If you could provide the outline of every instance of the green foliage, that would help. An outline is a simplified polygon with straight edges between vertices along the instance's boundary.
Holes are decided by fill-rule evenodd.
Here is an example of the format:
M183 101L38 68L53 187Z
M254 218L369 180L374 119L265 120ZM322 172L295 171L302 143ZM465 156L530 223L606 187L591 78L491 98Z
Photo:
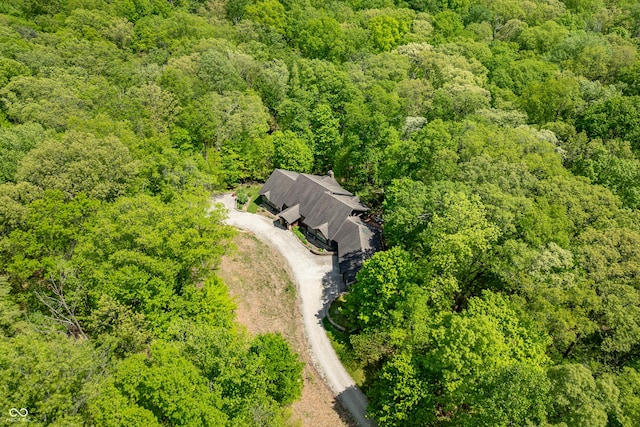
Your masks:
M312 13L306 13L302 15L294 28L292 28L293 36L297 46L305 56L313 58L326 59L330 60L341 58L346 49L344 33L339 23L325 12L308 11Z
M10 338L2 338L0 348L0 372L3 379L0 396L0 403L4 406L12 407L17 404L29 409L29 418L33 421L46 424L54 420L58 422L73 424L83 421L78 412L82 410L90 393L89 388L99 380L101 374L100 369L102 358L87 341L78 341L55 331L45 334L30 330Z
M10 296L10 287L6 278L4 277L0 277L0 306L1 310L0 325L0 336L4 338L13 336L17 329L21 328L21 323L19 319L22 314L21 310L12 300Z
M258 3L248 5L245 9L247 18L255 22L270 28L279 33L284 34L286 23L285 7L276 0L266 0Z
M183 295L188 284L201 279L218 263L225 247L221 245L231 232L220 224L222 213L216 209L207 216L203 216L207 209L206 200L192 197L166 204L155 198L139 195L134 198L121 198L108 209L102 210L92 223L85 238L77 246L75 254L82 268L82 275L97 295L106 294L144 314L152 323L161 326L176 295Z
M372 400L369 409L370 414L378 421L380 426L411 425L420 422L435 422L434 417L430 415L426 409L431 402L425 402L427 395L424 382L420 380L415 364L410 355L404 353L400 353L387 362L379 373L377 380L370 393ZM425 403L424 410L419 409Z
M562 365L551 368L548 375L554 385L552 390L554 413L555 417L551 416L558 421L564 421L572 425L581 425L606 426L607 422L606 407L601 400L599 394L603 391L588 368L582 365ZM609 396L601 396L606 398Z
M301 374L304 364L298 360L296 355L292 354L288 344L279 334L266 334L257 336L251 344L249 351L264 364L265 372L261 373L270 379L264 390L263 390L277 402L281 404L291 404L301 396L302 388Z
M372 18L367 24L371 34L372 42L375 48L381 51L389 51L400 43L402 35L407 31L407 29L402 22L402 24L392 17L383 15Z
M273 158L273 163L276 168L291 170L301 172L310 172L313 164L313 154L306 141L290 131L283 132L277 132L272 135L274 151Z
M302 231L300 230L298 226L294 226L293 228L292 226L292 232L299 238L302 243L306 245L308 242L306 237Z
M236 198L239 206L242 207L246 204L249 199L249 195L247 194L246 190L241 188L236 193Z
M607 139L613 139L617 138L629 141L635 150L639 150L640 147L637 142L640 135L640 117L637 106L639 97L623 97L617 96L593 105L585 111L584 115L578 122L579 130L585 130L589 136Z
M411 287L411 281L414 274L411 261L407 253L402 251L398 246L390 250L375 254L358 273L356 282L347 296L345 303L345 313L351 322L361 331L380 330L388 330L395 327L400 327L402 323L400 302L406 299L408 292L407 288Z
M302 366L295 356L288 352L288 346L279 335L268 334L249 340L243 336L239 336L227 329L217 329L190 323L182 323L174 329L175 336L183 342L185 354L208 381L210 393L221 397L220 403L231 420L229 425L242 425L256 423L265 423L269 425L285 425L282 414L276 410L279 402L289 401L299 396L301 384L300 374Z
M86 223L98 211L99 201L87 198L82 192L70 201L62 192L55 190L44 191L41 197L34 200L25 207L24 216L21 220L21 226L11 231L4 242L3 253L3 262L6 272L10 272L14 280L22 282L28 278L43 279L56 270L61 259L69 259L73 254L75 247L85 231Z
M546 343L544 338L531 334L526 325L518 322L510 304L497 294L485 293L481 299L473 300L468 311L460 314L446 314L432 320L425 335L419 338L420 352L396 354L384 365L372 386L372 411L383 425L411 424L421 420L435 421L444 416L457 425L480 425L488 418L502 426L518 419L521 423L545 421L546 417L547 392L550 388L543 369L546 363L544 352ZM519 394L518 400L513 399L499 400L498 394L507 392L505 387L528 390L526 394ZM499 378L508 379L506 383L500 382ZM461 401L466 402L464 406L456 405ZM538 387L528 388L534 382Z
M21 162L16 175L17 180L31 183L45 190L57 190L65 193L66 197L73 198L82 193L92 198L111 201L127 192L137 172L137 165L126 146L115 136L99 139L92 135L73 131L65 134L60 141L46 140L30 151Z
M125 398L152 413L156 419L176 425L193 425L201 423L224 425L226 417L216 407L220 397L208 389L206 379L201 376L197 368L185 357L180 354L179 347L165 342L158 341L151 344L151 359L142 354L136 354L125 359L117 366L117 370L114 376L116 386Z
M331 169L342 186L358 195L382 221L389 252L376 254L362 269L347 298L346 314L358 329L341 340L343 353L356 364L378 425L638 425L638 413L640 216L638 8L634 2L619 0L513 1L351 0L338 2L158 0L8 0L0 3L0 332L0 377L9 379L0 389L5 406L27 405L36 424L139 425L288 425L285 407L299 396L300 365L279 336L251 338L234 330L232 301L215 273L231 232L221 224L222 212L209 209L208 193L266 179L274 167L324 174Z
M10 129L0 129L0 182L14 181L18 166L23 157L40 142L41 142L45 135L43 128L40 125L33 123L17 126Z

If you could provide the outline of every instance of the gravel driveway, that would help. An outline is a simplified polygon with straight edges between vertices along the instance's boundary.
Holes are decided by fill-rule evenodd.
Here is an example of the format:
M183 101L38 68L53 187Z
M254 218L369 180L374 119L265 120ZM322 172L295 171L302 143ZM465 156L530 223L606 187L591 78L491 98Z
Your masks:
M311 354L318 371L360 427L374 426L373 422L365 418L367 399L341 364L323 328L322 322L327 304L337 294L340 277L334 257L314 255L303 246L292 232L276 227L273 221L263 216L239 211L235 208L235 200L229 193L213 198L213 203L221 203L227 208L229 216L226 221L229 225L252 232L260 239L281 253L288 263L297 286L303 319L304 328Z

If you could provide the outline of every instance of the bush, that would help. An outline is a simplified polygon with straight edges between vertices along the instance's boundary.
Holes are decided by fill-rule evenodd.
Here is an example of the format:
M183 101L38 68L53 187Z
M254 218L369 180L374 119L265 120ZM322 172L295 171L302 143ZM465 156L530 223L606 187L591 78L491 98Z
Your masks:
M236 193L237 202L239 206L243 206L247 203L249 199L249 195L245 189L238 189Z
M305 244L309 243L308 242L305 236L298 226L293 226L292 229L293 233Z

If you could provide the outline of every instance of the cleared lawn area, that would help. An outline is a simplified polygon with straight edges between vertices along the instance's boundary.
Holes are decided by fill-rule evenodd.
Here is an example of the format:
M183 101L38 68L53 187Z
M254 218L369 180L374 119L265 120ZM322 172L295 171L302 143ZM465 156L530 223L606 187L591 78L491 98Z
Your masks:
M260 208L258 204L259 197L258 193L263 184L253 184L251 185L242 185L236 188L235 191L236 195L238 195L240 191L246 193L248 197L248 202L241 206L238 202L237 209L245 210L251 213L256 213Z
M280 332L306 364L304 371L304 386L301 399L292 405L293 418L300 421L301 426L307 427L328 426L352 426L346 419L345 411L329 390L313 366L309 355L295 286L286 267L286 262L281 255L248 233L240 231L233 241L237 249L223 258L217 274L226 282L230 293L235 299L238 307L236 311L237 321L251 333Z

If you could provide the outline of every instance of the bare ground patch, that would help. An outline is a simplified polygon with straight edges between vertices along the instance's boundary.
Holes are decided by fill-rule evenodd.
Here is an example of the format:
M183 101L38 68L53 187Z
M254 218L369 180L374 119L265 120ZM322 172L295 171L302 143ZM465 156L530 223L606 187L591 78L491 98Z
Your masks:
M244 326L252 333L279 332L284 336L306 364L304 371L304 386L301 399L292 405L293 417L301 422L303 427L332 426L352 426L344 409L332 394L312 365L304 332L295 286L286 267L286 262L281 255L248 233L239 232L234 240L237 250L223 258L218 274L226 283L238 306L236 313L237 321Z

